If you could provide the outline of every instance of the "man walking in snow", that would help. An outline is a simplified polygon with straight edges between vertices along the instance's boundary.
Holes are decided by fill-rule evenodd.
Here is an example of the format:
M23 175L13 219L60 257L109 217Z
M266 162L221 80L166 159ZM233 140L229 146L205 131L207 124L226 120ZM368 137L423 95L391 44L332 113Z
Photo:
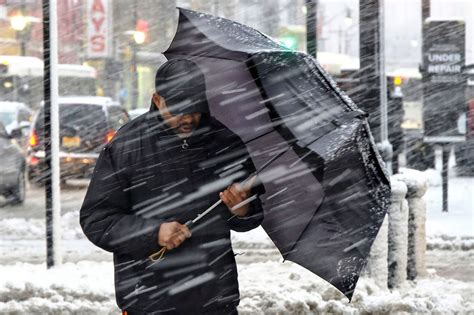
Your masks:
M239 301L236 263L230 241L230 230L245 231L258 227L264 217L258 197L262 188L237 184L256 171L244 144L234 133L210 116L203 73L193 61L178 59L167 62L158 70L155 83L156 89L149 112L132 121L120 129L114 138L103 150L98 161L81 210L80 219L83 230L90 241L103 249L114 253L116 298L119 307L128 314L235 314ZM191 230L184 224L194 218L220 198L224 202ZM154 261L148 257L163 247L168 250L162 260Z

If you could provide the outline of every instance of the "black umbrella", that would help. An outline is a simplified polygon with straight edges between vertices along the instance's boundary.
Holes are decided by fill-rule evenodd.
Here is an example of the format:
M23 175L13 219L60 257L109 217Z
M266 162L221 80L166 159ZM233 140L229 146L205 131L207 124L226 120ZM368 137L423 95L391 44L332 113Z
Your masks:
M258 175L265 187L266 193L260 197L264 208L264 220L262 225L285 259L298 263L329 282L351 299L360 273L389 205L390 185L381 160L375 147L365 115L335 84L312 56L288 50L256 30L232 21L180 8L177 34L165 54L168 59L185 58L193 60L205 73L208 99L212 115L243 139L257 169L270 160L273 162Z

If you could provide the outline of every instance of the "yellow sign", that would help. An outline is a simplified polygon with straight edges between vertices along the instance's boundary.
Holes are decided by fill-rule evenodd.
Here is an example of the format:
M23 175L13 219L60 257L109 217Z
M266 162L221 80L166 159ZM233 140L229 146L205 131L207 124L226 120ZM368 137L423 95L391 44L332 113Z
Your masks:
M79 147L81 142L81 141L80 137L63 137L62 145L65 147L69 148L74 147Z

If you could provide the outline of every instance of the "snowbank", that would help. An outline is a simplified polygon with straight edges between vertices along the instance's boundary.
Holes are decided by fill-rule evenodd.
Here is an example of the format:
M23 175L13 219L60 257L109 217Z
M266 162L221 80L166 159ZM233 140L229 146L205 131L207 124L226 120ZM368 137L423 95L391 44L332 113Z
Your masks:
M11 219L6 219L0 220L0 234L3 240L30 240L45 239L45 219L39 219L9 218ZM73 211L65 214L61 217L62 235L62 239L72 240L85 238L79 223L79 211Z
M474 250L474 236L452 236L446 235L440 234L442 235L437 235L429 236L427 242L427 249L430 250L438 249L443 250L460 250L465 251L470 250Z
M14 265L0 267L0 314L28 314L118 314L118 309L114 301L113 282L113 265L109 262L98 263L80 262L76 264L68 263L56 268L47 271L45 264L35 265L21 263Z
M257 228L252 230L248 232L238 233L240 232L231 232L232 244L234 249L271 249L276 248L274 244L261 226Z
M433 275L428 279L409 284L399 290L391 292L382 290L369 279L361 279L357 287L352 303L348 303L346 299L336 290L304 269L294 264L289 263L281 264L273 262L253 264L240 271L241 298L240 313L245 314L325 314L389 314L405 312L410 313L438 313L443 314L462 313L473 310L474 300L472 296L474 285L452 280L443 279Z
M361 279L351 304L335 289L303 268L291 263L266 262L243 265L239 265L239 278L241 290L241 304L239 308L240 314L315 314L320 313L343 314L358 314L362 313L383 314L402 312L413 313L435 313L442 314L465 313L474 310L474 284L440 278L433 274L429 278L408 284L404 287L392 292L382 290L369 279ZM74 264L72 262L46 272L45 265L18 264L0 267L0 313L41 314L117 314L118 310L115 305L113 289L113 272L111 263L89 262L85 261Z

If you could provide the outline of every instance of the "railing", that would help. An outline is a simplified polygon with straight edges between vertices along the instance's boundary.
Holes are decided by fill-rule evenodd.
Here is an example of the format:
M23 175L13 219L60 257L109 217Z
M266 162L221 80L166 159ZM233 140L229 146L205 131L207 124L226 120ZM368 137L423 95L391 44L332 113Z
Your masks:
M391 178L392 195L390 208L372 248L369 260L365 269L365 274L373 279L382 288L393 288L400 287L407 280L412 280L426 275L426 231L425 227L426 217L426 204L422 198L426 191L427 187L426 181L421 173L416 171L412 171L407 174L397 174Z

